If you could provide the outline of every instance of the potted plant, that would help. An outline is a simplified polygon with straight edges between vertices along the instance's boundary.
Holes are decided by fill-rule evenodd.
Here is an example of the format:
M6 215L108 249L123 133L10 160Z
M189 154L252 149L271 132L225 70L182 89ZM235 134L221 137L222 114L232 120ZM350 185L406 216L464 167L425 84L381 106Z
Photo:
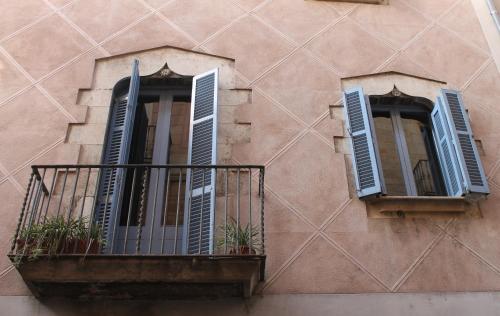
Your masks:
M243 227L232 216L227 224L228 225L221 225L220 228L225 236L218 240L218 248L229 249L229 254L256 254L260 249L260 243L258 239L259 231L257 227L248 223Z
M22 229L17 240L16 240L18 252L20 254L28 255L32 257L42 254L53 254L61 251L62 242L67 234L67 229L63 218L61 217L48 218L44 223L36 223Z
M69 233L66 237L63 253L90 254L97 254L104 242L102 237L101 228L98 223L94 224L90 222L85 218L68 221Z
M18 257L27 256L31 260L35 259L42 254L53 255L73 253L82 254L93 254L98 253L100 248L103 243L102 234L99 225L92 225L86 218L72 219L66 220L61 216L47 218L43 223L34 224L21 230L19 237L16 241Z
M37 242L41 233L41 225L35 224L30 227L25 228L20 231L18 239L16 241L18 253L23 253L29 255L37 248Z

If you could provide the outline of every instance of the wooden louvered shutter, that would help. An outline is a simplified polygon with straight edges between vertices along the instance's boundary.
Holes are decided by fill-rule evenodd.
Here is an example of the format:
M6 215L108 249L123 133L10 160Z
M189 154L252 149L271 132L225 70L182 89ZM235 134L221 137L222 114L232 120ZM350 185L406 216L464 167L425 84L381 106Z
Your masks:
M343 92L343 97L346 119L346 125L351 137L351 145L353 156L353 167L356 183L356 187L359 197L363 197L382 193L382 189L374 143L370 125L370 117L371 113L368 112L362 87L355 87Z
M437 153L439 158L439 161L447 192L449 196L461 196L463 193L463 189L461 175L458 165L457 157L455 153L454 146L448 124L446 122L447 120L442 99L438 97L431 115L433 126L433 135Z
M188 254L207 254L212 253L213 249L215 194L215 180L216 174L215 169L194 169L188 171L186 181L186 202L184 240L184 251ZM188 165L216 165L217 113L218 70L216 69L194 77L191 101L191 126L189 140Z
M442 101L443 118L446 118L446 123L449 128L450 134L457 160L460 174L465 193L479 193L488 194L489 190L483 167L482 166L476 145L474 140L472 131L462 98L458 91L452 90L442 89L440 98Z
M110 117L108 121L108 125L107 136L104 143L103 155L101 160L103 164L124 164L128 163L132 133L137 105L137 101L139 93L140 80L137 59L132 64L132 73L128 93L115 99L110 110ZM124 187L126 170L119 168L114 169L106 168L101 171L99 185L95 215L95 219L103 229L103 237L106 241L104 252L111 252L110 246L112 242L114 234L114 225L119 215Z

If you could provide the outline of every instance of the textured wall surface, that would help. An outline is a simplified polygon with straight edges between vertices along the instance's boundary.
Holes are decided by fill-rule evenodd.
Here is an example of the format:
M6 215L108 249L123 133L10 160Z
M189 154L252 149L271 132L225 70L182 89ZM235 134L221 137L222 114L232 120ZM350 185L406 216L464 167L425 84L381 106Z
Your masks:
M68 124L79 120L81 110L76 104L77 88L88 86L94 67L95 58L164 45L172 45L235 58L239 88L253 88L253 102L244 113L252 123L251 142L233 148L234 163L266 164L266 238L268 258L262 294L463 291L500 291L500 131L500 77L469 0L391 0L389 6L382 6L298 0L0 0L0 45L0 296L30 294L6 256L15 227L31 163L75 163L78 150L64 142ZM340 103L340 77L392 70L443 80L463 92L476 138L481 140L483 161L492 193L481 205L483 218L367 219L365 204L349 195L344 155L334 151L333 136L343 135L343 120L329 116L329 105Z
M158 316L163 315L201 315L214 316L218 315L237 316L292 316L315 315L370 316L376 315L397 316L403 315L416 316L438 315L443 316L468 316L472 315L491 316L497 316L500 308L500 293L451 293L447 294L435 293L406 294L400 293L368 294L351 295L339 294L311 295L306 294L286 295L269 295L262 297L254 297L248 300L232 299L220 301L129 301L118 304L111 302L72 302L56 299L49 300L42 303L31 297L0 297L0 305L5 315L28 316L56 316L63 315L82 316L121 315L125 316L140 315Z

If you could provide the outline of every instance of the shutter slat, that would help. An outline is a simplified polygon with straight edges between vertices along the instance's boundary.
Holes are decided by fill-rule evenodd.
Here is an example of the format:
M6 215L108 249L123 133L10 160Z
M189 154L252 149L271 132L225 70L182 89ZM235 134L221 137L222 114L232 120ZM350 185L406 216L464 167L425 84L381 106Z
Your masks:
M184 240L184 251L188 254L210 254L213 250L215 190L215 169L194 169L188 170L186 183L192 185L192 189L186 184L185 221ZM195 165L216 165L217 109L218 69L211 71L194 77L191 107L191 122L192 126L190 132L189 145L188 164Z
M356 87L344 92L344 104L346 116L346 123L351 136L351 147L353 154L353 167L358 195L360 197L381 193L381 181L377 161L374 143L369 121L369 115L363 91L361 87Z
M453 149L454 147L451 136L451 132L447 124L445 123L446 119L445 113L441 98L437 98L434 108L431 114L431 117L433 125L433 134L435 141L435 145L439 160L447 192L449 196L461 196L463 193L463 186L461 185L460 172L456 155Z
M468 116L465 110L465 106L461 95L458 91L452 90L442 89L440 100L442 100L444 117L446 117L446 122L450 132L451 139L453 143L454 154L456 155L460 174L465 193L478 193L489 194L489 189L487 181L475 143Z
M127 94L115 99L115 101L111 106L110 117L108 123L107 137L104 143L103 156L101 160L103 164L124 164L128 163L130 149L130 145L139 91L140 81L138 66L138 61L134 60L132 67L132 74L130 80L129 90ZM109 252L113 250L108 248L114 236L113 227L121 206L120 196L124 189L125 173L124 169L108 169L101 170L95 214L95 219L103 228L103 238L106 240L104 252Z

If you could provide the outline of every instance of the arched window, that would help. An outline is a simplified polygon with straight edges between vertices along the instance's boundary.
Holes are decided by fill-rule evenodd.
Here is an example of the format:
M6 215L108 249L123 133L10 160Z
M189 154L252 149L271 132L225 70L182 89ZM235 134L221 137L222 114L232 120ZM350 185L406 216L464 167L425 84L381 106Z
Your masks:
M441 89L434 103L427 99L403 94L395 86L393 91L385 95L365 95L361 86L355 86L344 91L344 104L347 128L350 135L353 158L353 166L358 196L363 197L385 194L399 196L432 196L437 195L456 196L483 195L489 193L488 185L472 133L467 113L460 92L453 90Z
M178 75L169 70L167 65L155 74L140 77L137 59L132 65L132 76L121 80L114 86L101 163L110 167L104 168L99 177L99 185L94 214L94 219L103 229L102 233L106 242L104 251L119 253L177 253L182 246L182 253L208 253L212 252L214 225L215 169L170 168L165 165L216 165L217 109L218 69L213 70L193 77ZM164 215L169 203L177 205L181 214L176 214L174 219ZM183 192L174 197L169 196L169 186ZM144 244L149 246L136 250L136 244ZM172 242L165 242L165 236L176 236L167 238ZM116 168L112 165L125 165Z
M432 103L429 99L409 96L396 90L386 95L370 95L369 100L374 126L380 161L385 187L385 191L388 195L405 196L438 196L447 195L440 170L432 134L432 122L431 117Z

